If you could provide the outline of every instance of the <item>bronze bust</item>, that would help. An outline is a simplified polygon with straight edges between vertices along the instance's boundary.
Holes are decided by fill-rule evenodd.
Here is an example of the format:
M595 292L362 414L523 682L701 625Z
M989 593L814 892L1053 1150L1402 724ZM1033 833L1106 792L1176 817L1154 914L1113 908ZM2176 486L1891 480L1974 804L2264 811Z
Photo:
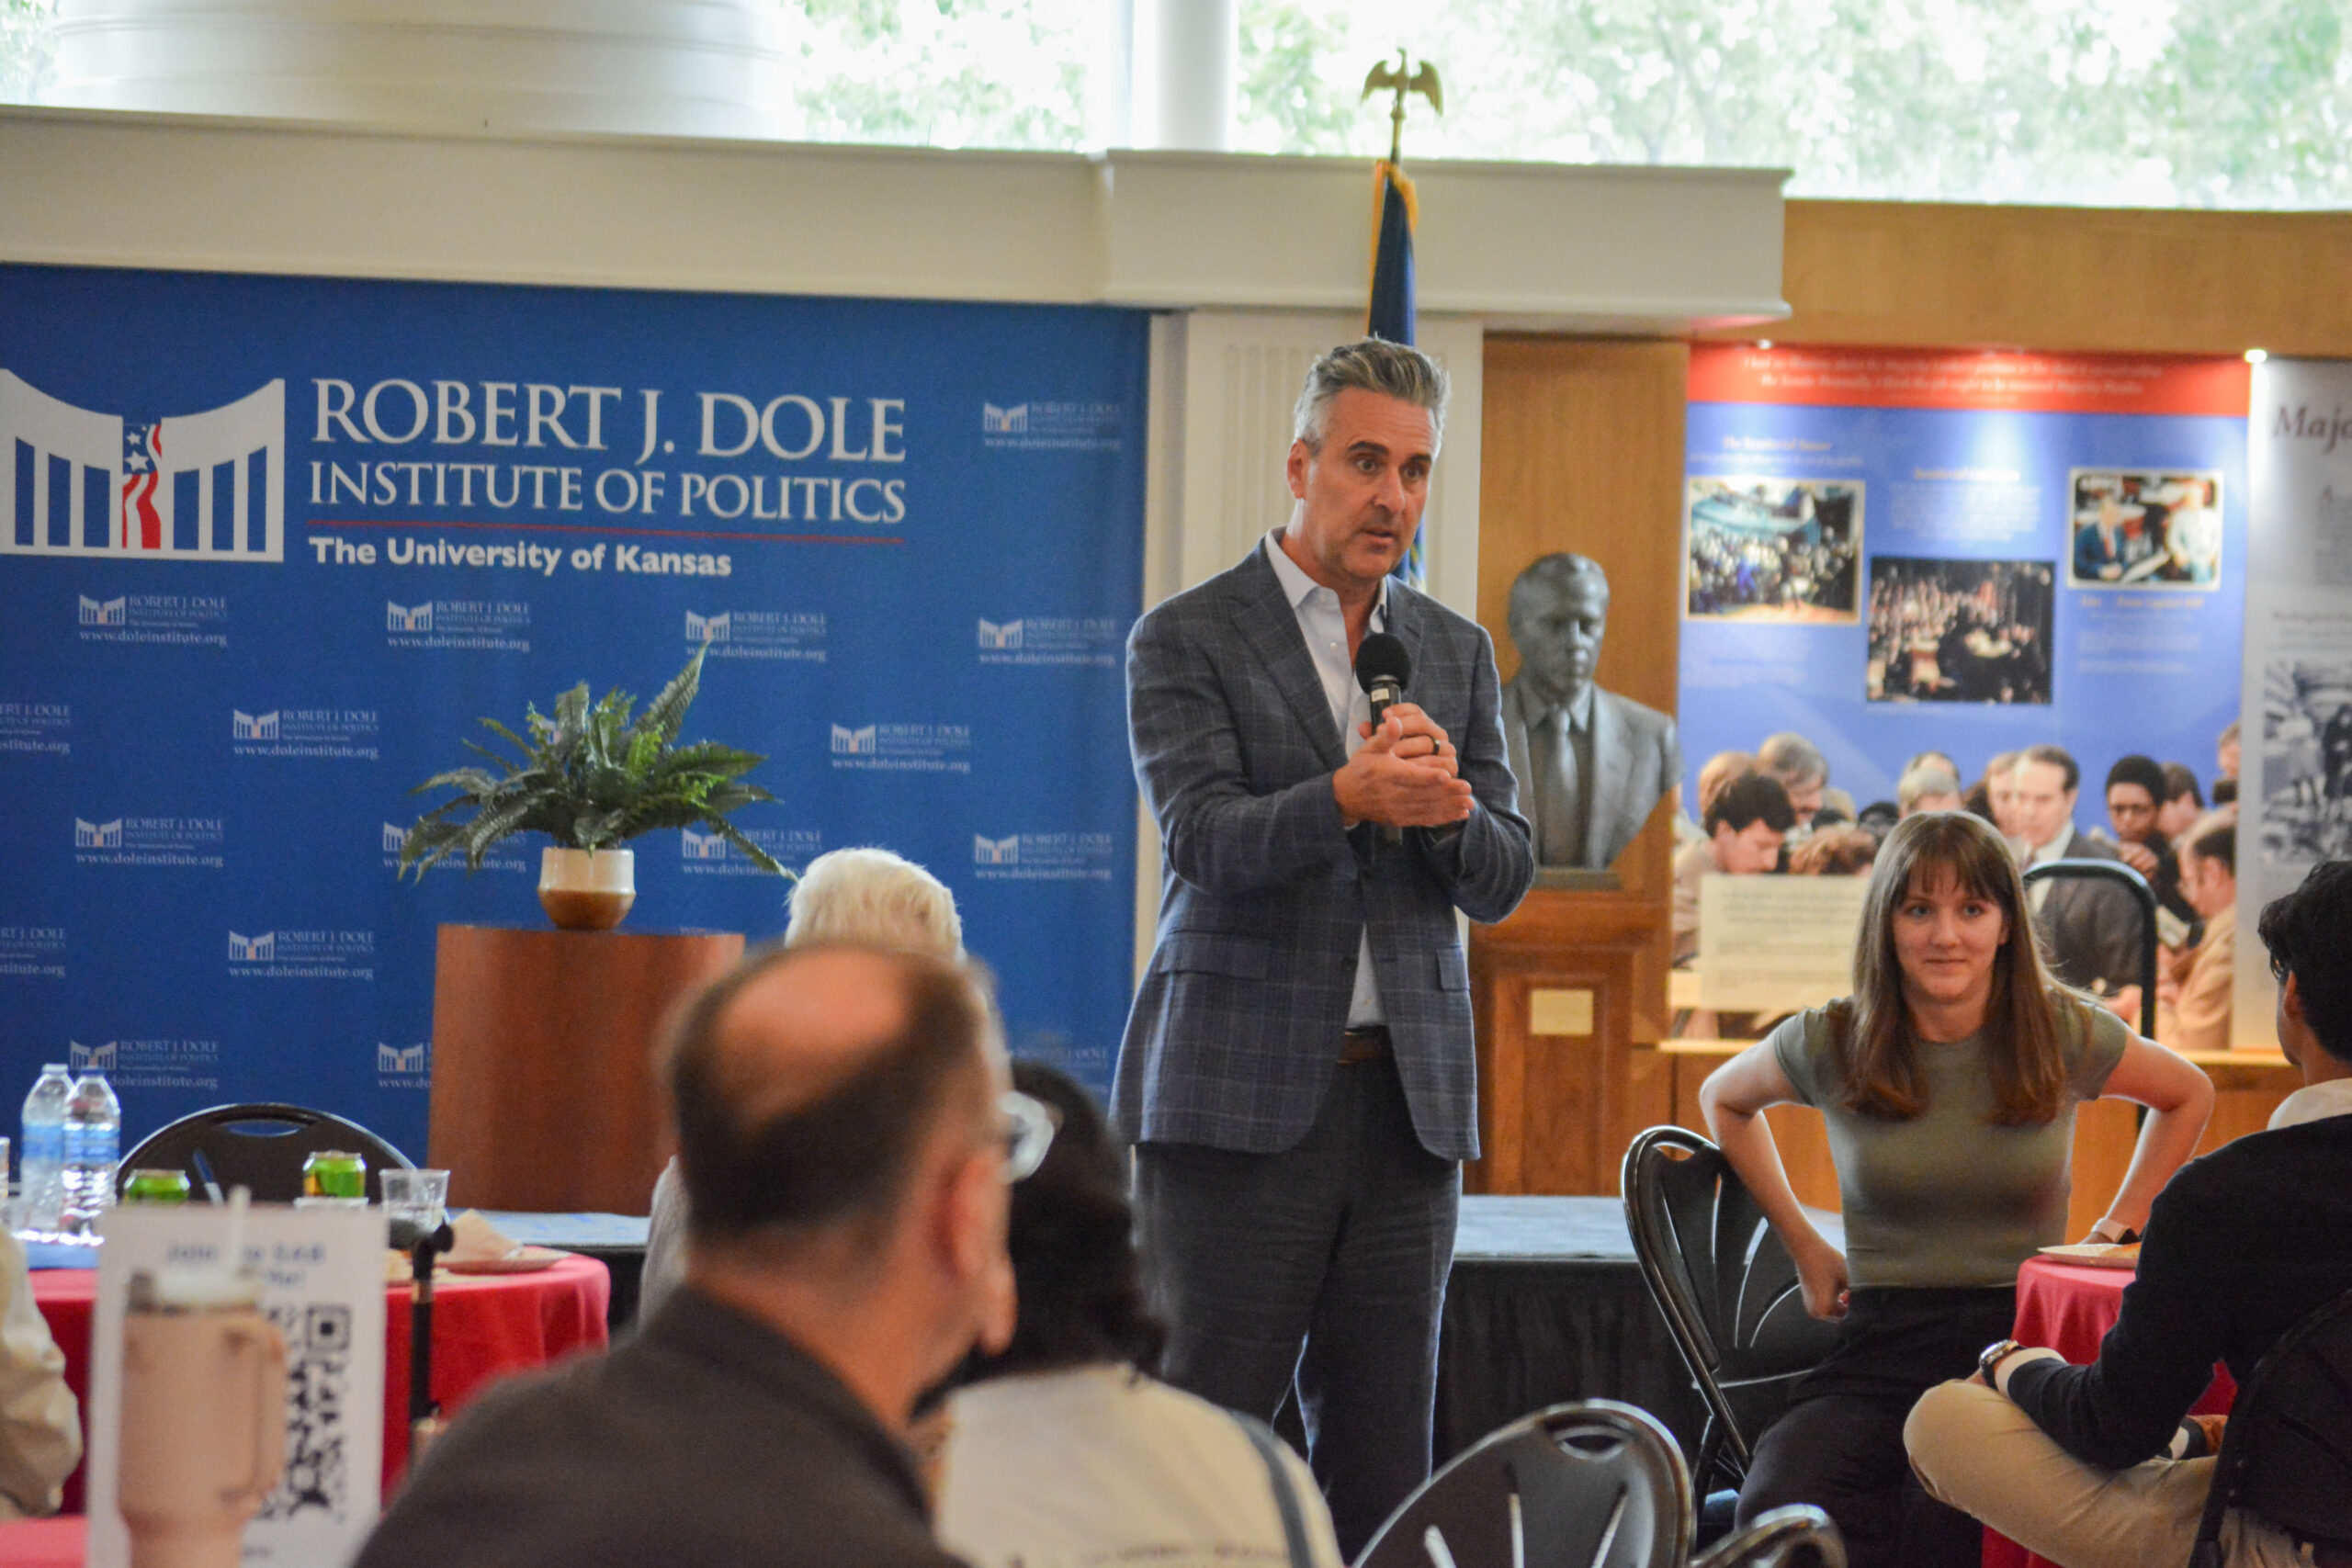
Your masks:
M1518 674L1502 688L1503 723L1511 769L1521 786L1519 807L1531 820L1539 866L1606 870L1615 860L1680 778L1681 761L1674 719L1639 703L1599 688L1593 680L1605 635L1610 591L1603 569L1587 557L1563 552L1539 558L1516 578L1510 597L1510 632L1521 658Z

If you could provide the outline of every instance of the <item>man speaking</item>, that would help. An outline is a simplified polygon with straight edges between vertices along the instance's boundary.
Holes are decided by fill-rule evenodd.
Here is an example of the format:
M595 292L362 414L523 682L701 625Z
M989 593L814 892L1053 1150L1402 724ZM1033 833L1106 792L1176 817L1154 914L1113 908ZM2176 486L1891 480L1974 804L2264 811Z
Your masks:
M1416 349L1370 338L1329 352L1308 371L1286 465L1295 513L1237 566L1147 614L1128 642L1129 718L1136 772L1163 836L1163 888L1157 946L1129 1019L1114 1089L1120 1130L1136 1144L1138 1213L1158 1308L1171 1326L1163 1375L1213 1402L1271 1419L1295 1376L1313 1464L1350 1559L1430 1470L1437 1337L1459 1201L1459 1161L1477 1154L1472 1010L1454 910L1491 922L1514 909L1534 874L1530 835L1506 761L1491 642L1477 626L1388 577L1415 538L1440 441L1447 389L1443 371ZM1376 728L1353 661L1370 635L1396 638L1409 671Z

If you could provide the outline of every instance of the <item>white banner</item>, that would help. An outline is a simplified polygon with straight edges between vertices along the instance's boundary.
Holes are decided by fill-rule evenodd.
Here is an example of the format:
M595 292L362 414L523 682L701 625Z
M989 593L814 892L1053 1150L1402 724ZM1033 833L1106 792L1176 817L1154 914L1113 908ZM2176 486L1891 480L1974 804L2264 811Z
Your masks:
M2233 1045L2263 1048L2274 1043L2275 986L2256 928L2262 907L2299 884L2312 863L2352 855L2352 363L2273 360L2256 367L2249 423L2250 513L2242 725L2237 921Z

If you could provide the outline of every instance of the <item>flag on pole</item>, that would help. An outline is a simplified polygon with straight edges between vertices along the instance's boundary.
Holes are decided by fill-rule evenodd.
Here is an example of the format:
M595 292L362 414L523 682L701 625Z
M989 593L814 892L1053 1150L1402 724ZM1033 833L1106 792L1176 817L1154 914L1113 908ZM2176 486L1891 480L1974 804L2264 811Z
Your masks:
M1416 324L1413 230L1417 216L1417 196L1413 184L1396 164L1383 159L1374 164L1374 256L1367 333L1405 345L1414 344Z
M1417 199L1413 184L1395 161L1384 159L1375 163L1373 265L1367 322L1367 334L1410 346L1415 341L1416 321L1413 230L1417 216ZM1421 536L1417 533L1412 545L1390 574L1418 591L1425 586L1425 565Z

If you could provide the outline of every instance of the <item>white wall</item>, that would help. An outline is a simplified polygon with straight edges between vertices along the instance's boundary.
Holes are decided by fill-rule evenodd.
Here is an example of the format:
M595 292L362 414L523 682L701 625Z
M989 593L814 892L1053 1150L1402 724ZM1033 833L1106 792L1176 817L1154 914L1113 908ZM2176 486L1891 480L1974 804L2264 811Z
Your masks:
M1371 183L1362 160L1167 152L1013 153L555 132L412 131L356 126L0 107L0 260L331 276L1236 310L1360 311L1368 288ZM1679 333L1707 321L1781 318L1781 172L1430 163L1416 165L1421 196L1418 276L1423 313L1480 315L1527 330Z

